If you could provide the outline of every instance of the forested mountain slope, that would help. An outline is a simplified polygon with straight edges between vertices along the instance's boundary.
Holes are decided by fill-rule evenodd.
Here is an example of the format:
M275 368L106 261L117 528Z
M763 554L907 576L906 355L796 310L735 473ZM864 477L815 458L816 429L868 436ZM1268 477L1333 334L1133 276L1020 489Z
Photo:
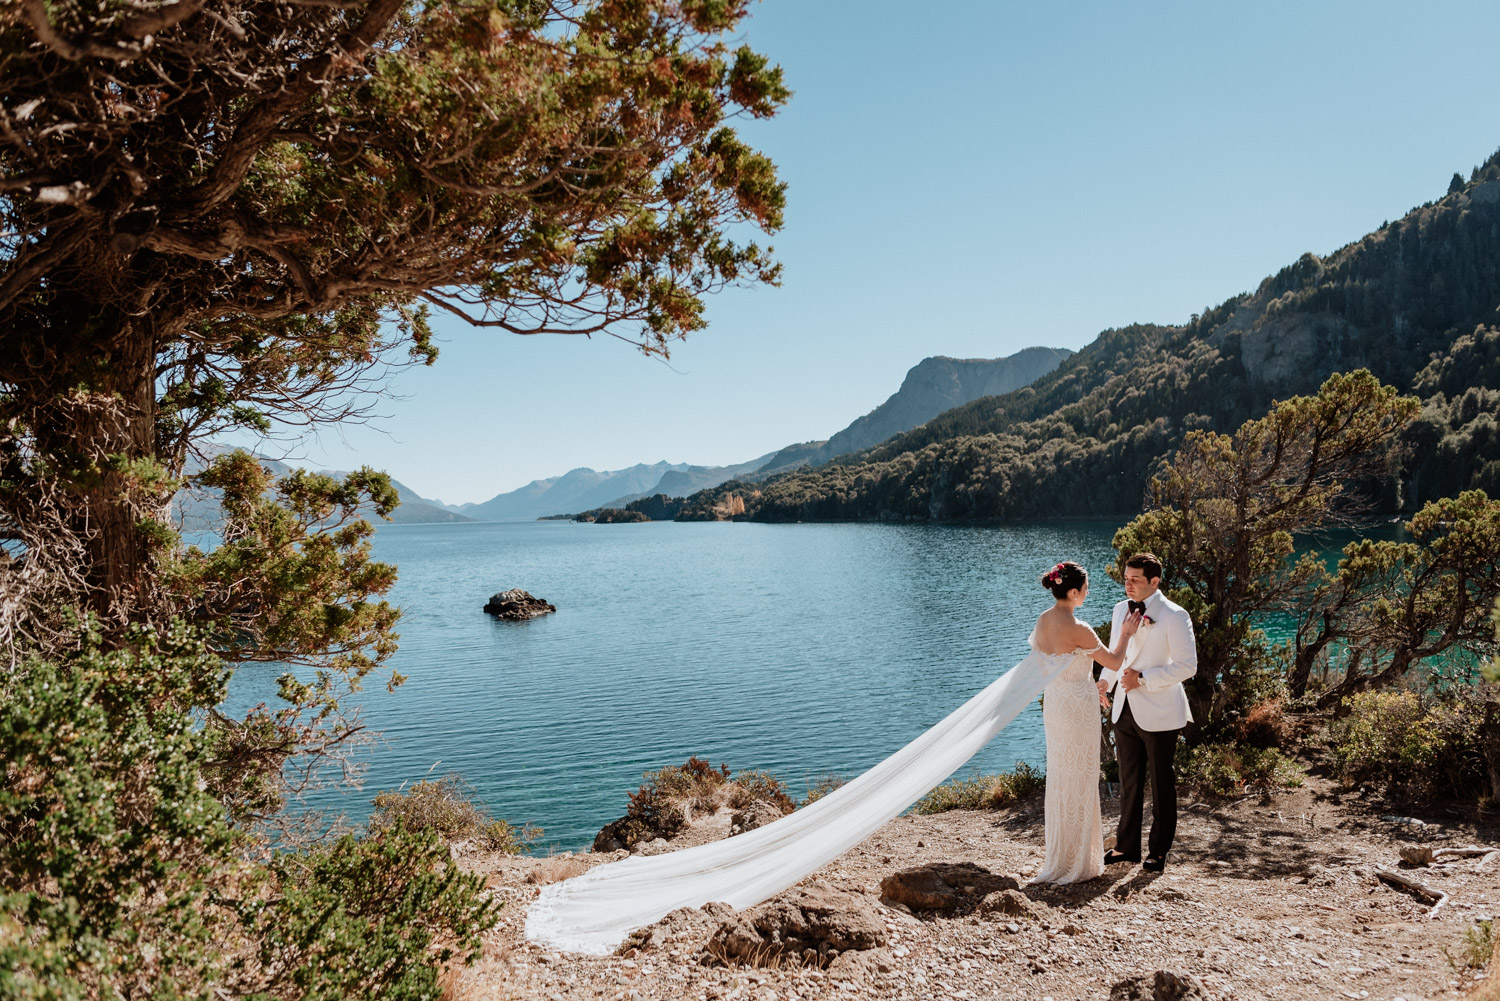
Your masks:
M1442 197L1323 258L1308 253L1258 286L1178 326L1143 325L1110 330L1029 387L959 406L904 434L821 467L784 474L758 485L728 484L693 498L690 509L705 510L723 493L737 491L745 497L746 517L756 520L989 519L1126 514L1139 510L1148 478L1191 427L1230 431L1266 410L1273 399L1313 391L1329 373L1367 366L1383 381L1425 398L1423 418L1409 431L1398 454L1398 471L1377 502L1391 512L1472 486L1500 494L1499 384L1500 325L1500 157L1499 153Z

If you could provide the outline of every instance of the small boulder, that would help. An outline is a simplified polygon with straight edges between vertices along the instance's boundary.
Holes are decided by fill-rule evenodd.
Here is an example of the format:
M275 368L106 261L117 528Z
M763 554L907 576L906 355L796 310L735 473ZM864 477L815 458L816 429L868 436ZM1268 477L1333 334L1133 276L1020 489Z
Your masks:
M756 829L783 817L782 811L769 801L757 799L732 815L730 822L730 836Z
M894 956L884 948L868 950L849 950L841 953L827 966L827 972L830 979L836 981L847 981L857 985L867 983L877 978L881 975L891 973L895 968Z
M1434 860L1434 850L1429 846L1413 844L1405 844L1400 847L1399 852L1402 861L1413 866L1427 866Z
M604 826L596 836L593 845L593 851L600 853L632 848L640 842L650 840L656 836L654 831L640 819L628 815Z
M997 891L1019 889L1019 881L1012 876L997 876L977 864L966 863L934 863L900 871L881 880L881 899L889 903L900 903L913 910L950 911L962 909Z
M1150 974L1129 978L1116 983L1110 990L1109 1001L1207 1001L1209 996L1203 983L1192 975L1162 970Z
M674 850L671 842L665 838L657 837L650 840L644 840L637 843L630 849L632 854L646 856L650 856L668 853Z
M792 889L724 920L710 937L706 949L709 958L726 964L735 963L775 967L789 962L824 968L840 956L851 951L872 949L887 944L888 931L877 906L866 895L820 887Z
M1018 917L1031 918L1036 917L1041 905L1035 904L1017 889L1005 889L987 894L980 903L977 909L981 914L996 920L1004 918L1014 918Z
M699 949L720 923L733 915L733 907L726 902L710 902L699 908L677 908L652 924L636 929L630 933L616 950L618 956L632 949L642 952L660 951L671 944L691 943L694 949Z
M513 589L494 594L484 606L482 610L507 621L523 621L539 617L556 611L556 607L547 601L540 599L521 589Z

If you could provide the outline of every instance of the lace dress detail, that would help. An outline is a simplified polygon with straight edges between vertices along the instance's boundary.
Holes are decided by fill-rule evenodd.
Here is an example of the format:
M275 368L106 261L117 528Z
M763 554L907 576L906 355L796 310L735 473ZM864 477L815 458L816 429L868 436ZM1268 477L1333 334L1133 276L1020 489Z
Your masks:
M1076 650L1069 654L1038 654L1055 661L1068 660L1067 666L1045 687L1043 713L1046 747L1045 862L1033 882L1072 883L1094 878L1104 873L1099 791L1101 721L1097 689L1092 676L1092 650Z

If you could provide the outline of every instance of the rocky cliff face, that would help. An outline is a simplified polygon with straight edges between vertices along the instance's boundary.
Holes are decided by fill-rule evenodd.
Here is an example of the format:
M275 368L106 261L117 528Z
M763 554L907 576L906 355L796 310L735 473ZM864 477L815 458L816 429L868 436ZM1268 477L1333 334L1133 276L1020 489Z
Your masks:
M1032 347L999 359L958 359L942 356L928 357L909 370L899 390L881 405L821 443L805 443L784 449L761 468L762 474L824 463L837 456L864 449L922 424L945 411L980 398L1010 392L1031 383L1052 371L1074 352L1063 348Z
M830 438L819 454L812 459L814 464L848 452L861 450L923 423L943 412L982 397L1003 394L1020 388L1051 372L1073 352L1067 349L1032 347L1007 357L996 359L957 359L939 356L926 358L908 372L900 389L880 406Z

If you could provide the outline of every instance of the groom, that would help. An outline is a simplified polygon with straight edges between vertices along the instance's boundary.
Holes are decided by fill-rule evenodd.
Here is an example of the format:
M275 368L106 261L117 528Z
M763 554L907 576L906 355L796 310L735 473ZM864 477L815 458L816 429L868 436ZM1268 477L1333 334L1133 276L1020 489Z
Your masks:
M1178 736L1192 717L1182 683L1196 673L1197 657L1192 624L1187 612L1160 593L1162 562L1151 553L1139 553L1126 560L1123 583L1128 598L1114 607L1111 635L1118 635L1127 614L1143 613L1140 629L1129 640L1120 671L1102 670L1098 685L1102 697L1115 689L1112 712L1121 786L1121 809L1115 846L1103 856L1105 864L1140 861L1140 852L1145 776L1151 776L1153 810L1147 857L1141 867L1146 871L1161 872L1175 835L1177 806L1173 757Z

